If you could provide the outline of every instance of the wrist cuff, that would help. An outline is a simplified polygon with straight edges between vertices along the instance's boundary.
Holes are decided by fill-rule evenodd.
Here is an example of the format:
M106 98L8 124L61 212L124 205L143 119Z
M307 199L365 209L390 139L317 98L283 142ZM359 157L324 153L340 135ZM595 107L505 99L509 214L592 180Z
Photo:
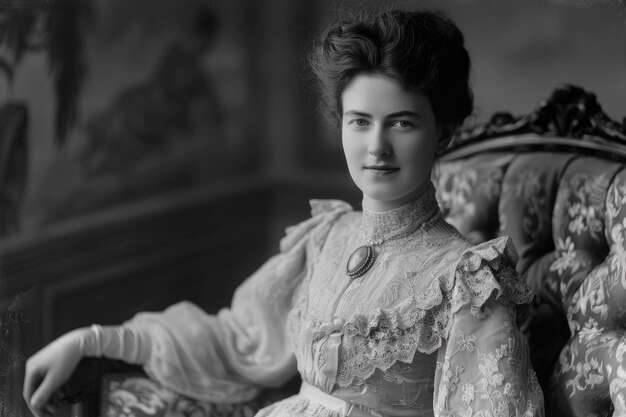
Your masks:
M95 324L90 326L89 331L80 339L79 344L79 350L82 356L93 357L102 357L102 326Z
M133 326L101 326L94 323L90 328L79 341L79 351L83 356L92 357L100 357L104 356L108 358L122 360L129 363L138 364L142 364L148 359L150 348L149 339Z

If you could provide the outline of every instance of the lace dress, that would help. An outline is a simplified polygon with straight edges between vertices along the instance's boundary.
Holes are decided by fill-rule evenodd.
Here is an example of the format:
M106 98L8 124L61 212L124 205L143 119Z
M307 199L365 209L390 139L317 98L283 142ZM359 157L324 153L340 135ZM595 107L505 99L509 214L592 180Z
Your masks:
M152 345L145 369L150 376L171 389L195 398L225 402L239 402L253 398L262 386L279 386L299 371L303 381L302 392L259 411L258 417L330 416L543 416L543 397L529 360L527 344L515 324L514 304L528 302L533 296L514 270L517 255L508 238L499 238L473 247L442 219L432 188L415 201L388 212L355 211L346 203L338 201L312 201L312 218L289 229L281 244L281 253L270 259L237 289L231 305L213 317L188 302L179 303L160 313L140 313L127 323L148 334ZM352 280L344 273L349 255L368 239L379 239L413 226L421 226L408 236L386 242L376 248L376 261L364 276Z

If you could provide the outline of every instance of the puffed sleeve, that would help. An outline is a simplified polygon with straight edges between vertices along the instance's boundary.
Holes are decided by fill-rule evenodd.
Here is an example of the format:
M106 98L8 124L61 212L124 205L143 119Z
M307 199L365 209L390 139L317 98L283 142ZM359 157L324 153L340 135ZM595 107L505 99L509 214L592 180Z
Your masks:
M281 252L270 259L238 287L229 308L224 308L216 315L210 315L189 302L182 302L158 313L140 313L125 324L138 332L142 339L147 339L150 346L149 355L143 367L149 376L168 388L191 397L209 401L233 403L249 400L258 393L259 387L280 385L296 373L295 359L287 344L285 326L294 291L307 271L308 259L321 243L336 218L351 209L348 203L332 201L312 201L313 218L289 228L281 243Z
M532 295L514 269L517 256L509 238L499 238L474 247L464 252L454 271L455 284L452 290L452 315L445 338L438 352L434 403L435 415L467 417L476 416L492 417L501 416L543 416L543 395L530 361L527 341L517 327L515 317L515 304L530 301Z

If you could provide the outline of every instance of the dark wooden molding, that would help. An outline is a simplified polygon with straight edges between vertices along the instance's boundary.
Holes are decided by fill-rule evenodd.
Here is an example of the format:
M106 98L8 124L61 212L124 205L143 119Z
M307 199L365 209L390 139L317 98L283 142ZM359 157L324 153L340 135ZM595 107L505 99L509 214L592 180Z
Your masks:
M10 235L16 235L19 231L19 212L25 190L28 168L28 143L27 139L28 113L27 106L21 102L9 102L0 107L0 238L4 238Z
M5 403L17 415L29 415L21 395L24 371L24 360L50 341L69 330L94 323L115 324L131 318L137 311L159 311L180 300L192 301L209 312L214 312L229 302L235 287L269 255L267 240L270 212L271 187L264 179L245 178L210 187L200 187L157 197L69 220L40 231L5 239L0 245L0 317L2 324L0 339L0 395L0 404ZM85 400L79 391L69 396L70 402ZM16 315L16 325L10 328L7 319ZM76 415L68 411L60 411L60 416Z
M508 151L513 149L524 150L572 151L600 156L615 160L626 161L626 125L613 120L604 113L594 94L577 86L567 84L557 87L549 98L539 102L537 107L531 114L515 117L507 112L496 112L487 123L460 130L455 134L449 147L441 160L452 160L483 152Z

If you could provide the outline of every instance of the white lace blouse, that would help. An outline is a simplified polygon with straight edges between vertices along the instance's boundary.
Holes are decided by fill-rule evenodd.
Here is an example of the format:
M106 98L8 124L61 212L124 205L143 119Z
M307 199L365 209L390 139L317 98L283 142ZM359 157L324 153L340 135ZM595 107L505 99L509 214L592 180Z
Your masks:
M145 368L149 375L167 387L193 398L224 402L248 401L264 386L278 386L299 372L304 382L332 396L356 404L365 416L543 416L543 396L529 360L527 343L515 324L514 304L527 302L533 297L514 269L517 255L508 238L499 238L473 247L442 219L432 188L415 201L389 212L356 211L342 201L312 201L312 218L289 229L281 244L281 253L271 258L238 288L231 305L214 316L187 302L179 303L160 313L140 313L128 323L150 337L152 347ZM345 274L346 262L353 251L367 240L390 236L414 223L422 226L409 236L388 241L376 248L376 261L366 274L353 280ZM299 394L262 409L256 416L341 416L309 396Z

